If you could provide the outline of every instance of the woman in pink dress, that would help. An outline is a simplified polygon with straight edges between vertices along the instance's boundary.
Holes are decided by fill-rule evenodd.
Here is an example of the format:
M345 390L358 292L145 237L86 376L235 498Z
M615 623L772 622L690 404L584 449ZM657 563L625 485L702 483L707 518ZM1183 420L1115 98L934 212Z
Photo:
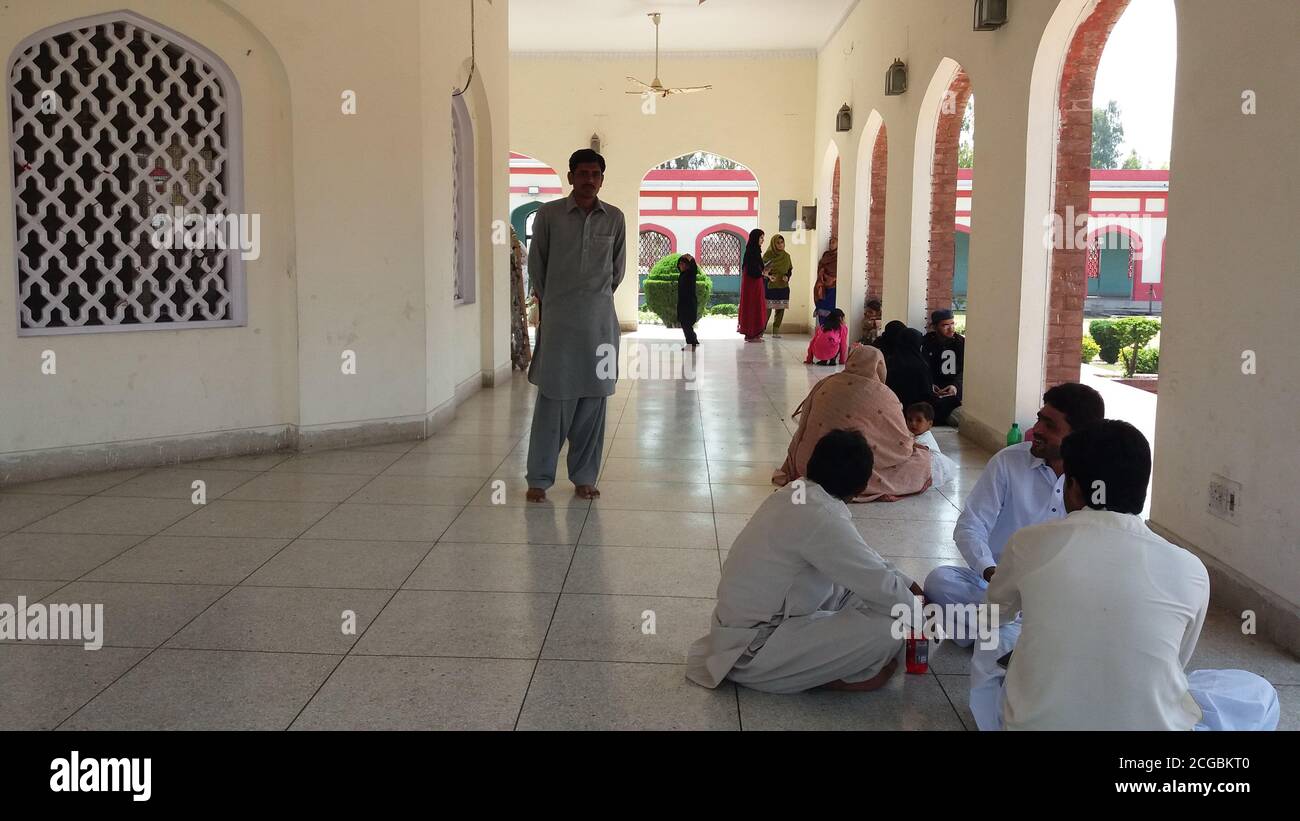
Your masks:
M746 342L761 342L767 319L765 283L766 279L766 272L762 257L762 245L764 233L761 229L755 228L750 232L741 267L742 274L738 318L738 332L745 336Z

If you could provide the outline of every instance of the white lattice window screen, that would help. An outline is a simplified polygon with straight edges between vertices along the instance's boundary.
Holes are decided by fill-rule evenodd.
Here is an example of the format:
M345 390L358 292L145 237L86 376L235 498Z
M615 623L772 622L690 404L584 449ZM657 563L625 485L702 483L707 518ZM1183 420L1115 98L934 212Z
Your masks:
M644 230L639 233L639 255L638 266L640 275L645 276L649 274L651 268L662 258L672 253L672 246L671 239L666 235L660 232L652 230Z
M242 269L237 248L155 248L156 217L177 213L221 218L223 227L240 204L236 125L238 94L226 76L194 46L180 43L131 14L119 14L66 24L25 42L14 55L8 85L11 117L20 335L93 331L228 325L242 323Z
M738 274L742 258L744 243L740 236L729 231L717 231L707 235L701 240L699 257L697 261L699 268L706 274L712 276Z

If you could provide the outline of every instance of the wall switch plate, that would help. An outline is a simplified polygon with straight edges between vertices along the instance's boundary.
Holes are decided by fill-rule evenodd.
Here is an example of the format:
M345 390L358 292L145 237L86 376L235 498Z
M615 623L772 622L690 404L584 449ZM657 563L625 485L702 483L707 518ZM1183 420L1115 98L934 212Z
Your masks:
M1235 524L1241 505L1242 484L1217 474L1212 474L1209 487L1208 510L1212 515Z

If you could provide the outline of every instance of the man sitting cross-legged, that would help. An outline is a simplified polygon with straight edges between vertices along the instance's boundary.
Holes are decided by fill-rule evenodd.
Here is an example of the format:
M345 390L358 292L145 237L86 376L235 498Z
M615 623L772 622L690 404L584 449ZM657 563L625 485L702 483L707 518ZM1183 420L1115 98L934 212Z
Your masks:
M1062 468L1059 448L1064 436L1104 419L1104 401L1095 389L1079 383L1066 383L1052 387L1043 396L1044 403L1037 416L1033 440L1004 448L992 457L967 498L952 536L967 566L939 566L927 576L924 585L926 599L941 605L976 605L983 601L989 579L993 577L1005 543L1020 528L1064 517ZM966 618L964 636L955 640L961 646L970 646L976 633L976 623Z
M981 728L1080 730L1275 730L1280 710L1275 689L1259 676L1241 670L1203 670L1186 673L1209 606L1209 578L1199 558L1153 533L1141 519L1151 467L1150 447L1138 429L1122 421L1109 420L1069 435L1061 444L1067 518L1021 529L1008 541L986 596L1003 617L1023 611L1019 634L995 698L977 699L975 671L996 663L992 656L1005 650L977 648L972 663L972 709Z
M872 690L882 686L895 671L904 640L893 637L891 610L895 605L920 606L921 587L873 552L852 523L846 503L865 490L872 474L873 452L860 431L834 430L821 437L808 462L806 479L795 481L767 497L736 539L722 571L710 634L691 645L686 677L711 689L728 679L754 689L774 693L793 693L824 686L837 689Z

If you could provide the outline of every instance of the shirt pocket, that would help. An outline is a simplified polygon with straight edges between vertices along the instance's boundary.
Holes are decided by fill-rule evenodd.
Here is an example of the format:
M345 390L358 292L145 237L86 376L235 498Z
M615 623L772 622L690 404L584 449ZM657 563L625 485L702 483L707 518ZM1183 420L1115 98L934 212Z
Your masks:
M612 265L612 253L615 237L611 235L592 235L590 241L589 260L598 267L606 268Z

